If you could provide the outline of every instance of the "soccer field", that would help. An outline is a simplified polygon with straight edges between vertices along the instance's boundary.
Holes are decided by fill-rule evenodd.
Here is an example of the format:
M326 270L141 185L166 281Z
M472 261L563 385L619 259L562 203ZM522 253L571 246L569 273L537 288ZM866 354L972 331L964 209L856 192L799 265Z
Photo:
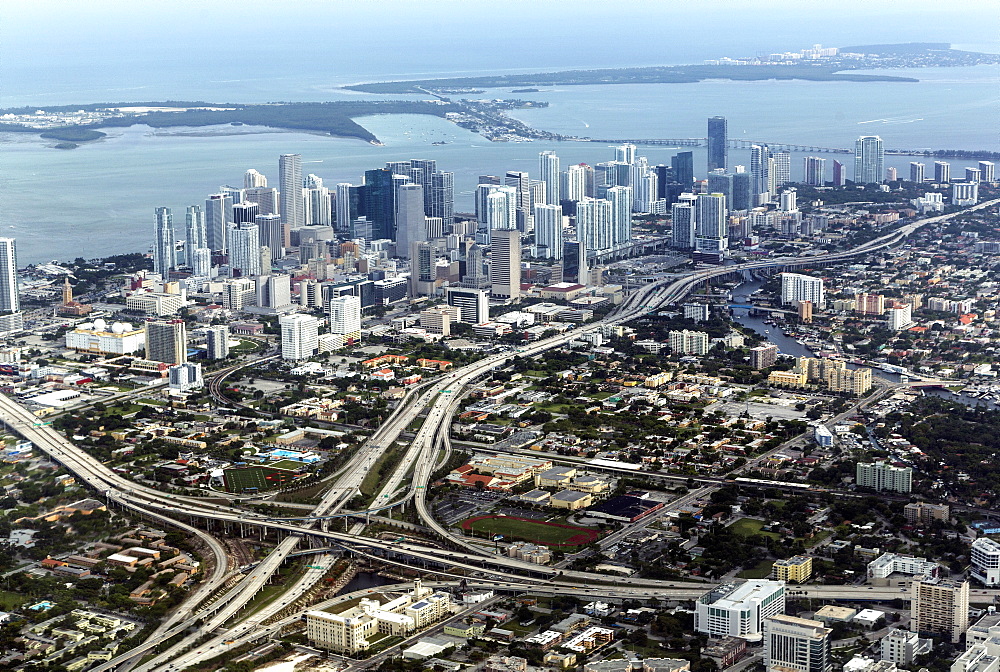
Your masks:
M259 491L264 491L274 489L290 483L296 479L299 475L291 471L274 469L269 467L254 467L245 469L231 469L224 471L225 489L230 492L243 492L250 488L255 488Z
M466 530L472 530L479 536L489 536L500 534L508 541L515 540L522 540L549 546L581 546L595 541L601 536L599 532L591 529L506 516L479 516L462 521L461 527Z

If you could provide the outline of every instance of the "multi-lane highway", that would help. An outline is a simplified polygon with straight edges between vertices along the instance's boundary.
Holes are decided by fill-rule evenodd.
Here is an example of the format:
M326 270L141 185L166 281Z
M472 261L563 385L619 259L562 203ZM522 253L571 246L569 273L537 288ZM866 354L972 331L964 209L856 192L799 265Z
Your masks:
M179 521L188 517L217 521L227 525L255 525L286 535L272 554L226 595L196 617L209 618L204 632L230 621L263 586L304 535L324 539L335 544L363 548L439 565L443 563L468 572L487 572L496 586L520 590L572 592L595 597L647 599L653 597L688 599L703 592L708 584L656 581L629 578L613 579L609 587L606 576L548 568L494 555L452 534L434 519L426 504L426 487L460 396L475 380L519 357L535 356L562 345L582 333L625 322L681 300L697 285L721 276L750 271L834 263L893 246L924 225L955 216L947 215L913 222L853 250L804 258L782 258L698 270L677 279L643 286L628 296L617 310L602 320L531 344L512 352L493 355L421 386L419 394L413 392L340 473L309 519L281 520L232 507L209 504L192 497L166 495L124 480L48 427L40 426L33 415L7 397L0 397L0 418L111 501L198 535L216 555L214 575L176 612L159 635L140 647L96 668L98 672L113 668L175 635L193 622L192 607L218 588L226 578L225 550L211 535ZM457 550L447 550L400 541L389 542L329 531L325 522L349 501L376 460L421 413L427 414L404 459L379 493L383 499L412 497L423 522ZM307 589L324 572L315 569L316 576L307 574L291 588L287 598L255 615L254 622L259 623ZM190 637L141 667L141 672L156 669L194 643ZM861 594L891 599L884 589L868 588ZM333 557L328 556L317 561L317 567L329 567ZM245 622L231 631L235 634L252 630ZM823 594L824 587L808 587L810 593ZM408 491L399 494L410 471ZM974 207L978 209L996 204L1000 199Z

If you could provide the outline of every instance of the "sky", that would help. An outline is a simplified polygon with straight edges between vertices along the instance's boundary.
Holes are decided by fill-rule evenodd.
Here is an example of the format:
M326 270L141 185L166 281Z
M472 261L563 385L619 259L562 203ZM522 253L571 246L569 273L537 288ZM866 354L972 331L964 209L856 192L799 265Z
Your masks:
M223 0L3 0L3 20L0 24L0 105L26 104L29 99L52 103L101 102L108 93L137 92L133 100L169 97L172 91L182 92L190 80L225 83L260 79L277 95L297 96L306 78L315 84L484 72L692 63L720 56L742 56L800 49L818 43L830 46L876 42L945 41L970 48L1000 52L1000 1L964 0L958 10L954 3L917 1L721 0L707 1L565 0L275 0L253 3Z

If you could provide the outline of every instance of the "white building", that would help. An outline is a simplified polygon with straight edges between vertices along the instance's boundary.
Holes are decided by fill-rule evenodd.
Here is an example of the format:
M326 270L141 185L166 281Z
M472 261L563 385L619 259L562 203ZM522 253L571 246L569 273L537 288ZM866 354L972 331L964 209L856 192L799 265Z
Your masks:
M138 292L129 296L126 300L126 309L135 312L140 312L148 316L162 317L175 314L185 303L183 296L179 294L152 292Z
M935 562L926 560L925 558L886 552L868 564L867 573L869 579L884 579L895 573L905 574L913 576L934 576L938 573L939 565Z
M724 584L702 596L696 603L694 626L696 630L714 637L734 636L750 638L761 633L762 621L767 617L783 613L785 606L785 582L765 580L750 580L740 584Z
M286 360L297 360L306 359L315 355L318 349L318 336L319 320L311 316L300 314L292 314L279 317L279 324L281 332L281 346L282 358Z
M205 386L202 374L202 368L200 363L186 362L169 367L168 372L169 379L168 383L169 389L181 392L187 392L193 389L199 389Z
M1000 659L996 655L992 655L988 652L987 647L981 644L977 644L970 647L951 664L950 672L998 672L1000 669Z
M207 359L225 359L229 353L229 328L225 325L216 325L206 328L206 355Z
M822 309L825 305L824 284L822 279L795 273L781 273L781 300L783 305L793 305L798 301L811 301L815 307Z
M876 462L874 463L858 463L856 469L856 484L860 487L868 487L877 490L890 490L900 492L910 492L912 487L912 467L897 467L885 462Z
M669 344L671 349L674 353L685 354L702 355L707 354L709 347L709 338L708 333L704 332L692 331L686 330L674 331L669 332Z
M143 349L145 345L145 329L135 329L131 323L117 322L108 325L106 321L100 318L95 321L81 324L75 329L64 334L66 347L78 351L106 355L125 355L134 353Z
M887 326L890 331L899 331L907 328L913 325L912 314L912 307L909 303L900 308L890 308L885 311L887 318Z
M880 640L880 659L884 661L890 661L900 666L909 667L918 656L930 653L933 643L931 639L921 639L917 633L905 630L894 628Z
M342 295L342 296L331 299L328 305L329 325L330 335L337 337L340 341L341 347L361 343L361 298L353 295Z
M768 672L829 672L832 668L830 657L830 636L832 630L824 626L821 622L782 614L777 614L763 619L764 653L764 663Z
M972 577L980 581L986 586L993 587L1000 583L1000 543L988 537L980 537L973 542L970 556Z
M963 206L968 206L975 205L978 200L978 183L974 182L967 182L965 183L953 183L951 186L951 201L952 205Z

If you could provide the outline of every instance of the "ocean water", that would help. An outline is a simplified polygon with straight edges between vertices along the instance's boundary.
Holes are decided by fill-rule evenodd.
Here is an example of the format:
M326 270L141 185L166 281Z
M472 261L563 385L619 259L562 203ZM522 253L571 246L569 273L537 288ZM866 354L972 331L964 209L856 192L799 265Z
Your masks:
M304 173L315 173L331 185L344 181L358 184L364 171L394 159L431 158L456 175L456 209L469 212L478 176L517 169L537 173L537 152L555 148L564 166L580 162L594 163L613 159L613 150L607 144L586 142L493 143L441 119L416 115L384 115L359 119L385 146L319 135L240 127L154 130L144 126L111 130L108 138L70 150L56 150L53 142L19 134L0 134L0 233L17 237L22 264L150 249L154 207L171 206L180 222L185 205L198 204L224 184L242 185L242 172L255 167L277 183L277 159L282 153L302 153ZM920 83L865 83L780 81L746 82L713 81L691 84L560 87L529 96L550 102L549 108L517 111L515 116L534 126L563 133L607 139L704 137L706 117L718 114L728 117L730 138L848 148L860 134L881 134L888 149L950 148L1000 150L997 116L1000 109L995 66L931 68L914 71ZM668 163L677 147L641 147L652 164ZM886 162L908 175L909 157L889 156ZM695 175L704 176L705 150L695 148ZM731 150L729 163L749 165L748 151ZM836 158L852 169L851 155L826 154L829 172ZM800 176L803 153L792 154L793 180ZM491 90L488 96L511 96L509 90Z

